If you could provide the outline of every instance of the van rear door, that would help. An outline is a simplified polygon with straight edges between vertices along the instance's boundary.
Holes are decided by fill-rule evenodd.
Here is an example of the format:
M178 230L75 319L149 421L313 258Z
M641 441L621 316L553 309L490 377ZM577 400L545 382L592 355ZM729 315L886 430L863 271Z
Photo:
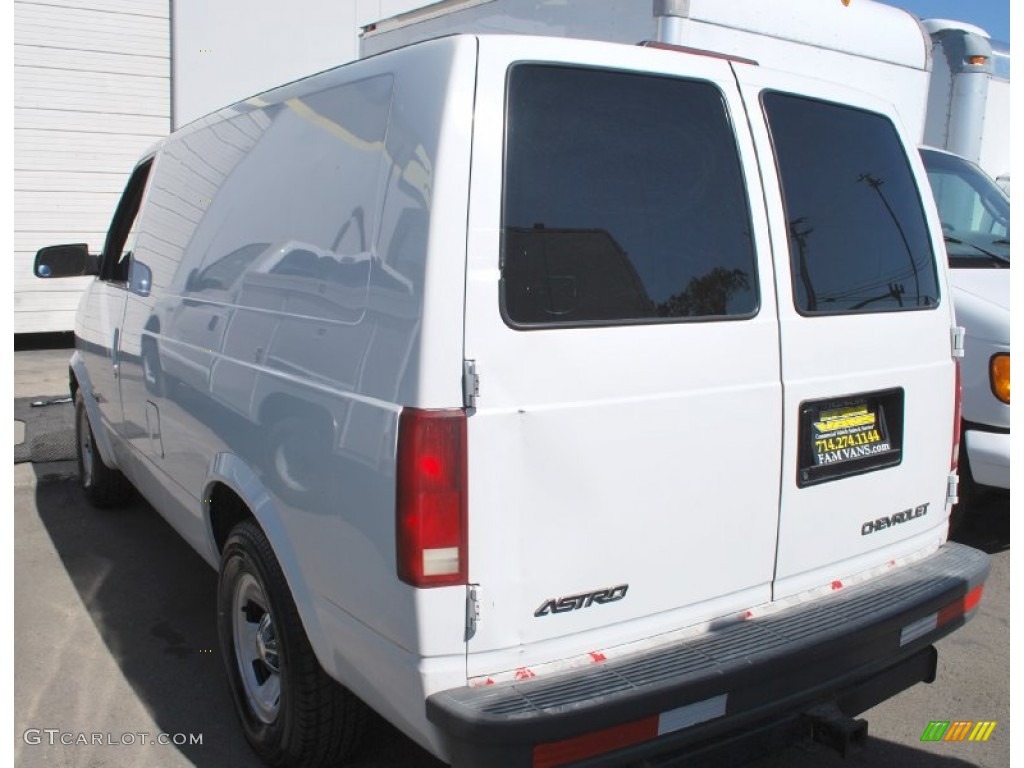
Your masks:
M777 268L784 396L782 484L775 599L816 587L839 588L847 577L881 567L942 542L946 529L946 501L953 433L954 365L951 358L950 331L953 322L940 241L932 233L941 232L921 185L927 183L916 152L898 127L889 107L866 95L822 83L814 83L736 63L759 149L769 209L786 227L773 230Z
M469 571L480 615L468 638L468 674L472 678L651 635L768 600L775 559L781 435L781 396L777 319L766 223L760 194L753 151L737 89L727 61L619 46L609 69L608 46L576 41L509 41L481 39L474 136L467 267L465 357L475 364L480 390L468 417Z

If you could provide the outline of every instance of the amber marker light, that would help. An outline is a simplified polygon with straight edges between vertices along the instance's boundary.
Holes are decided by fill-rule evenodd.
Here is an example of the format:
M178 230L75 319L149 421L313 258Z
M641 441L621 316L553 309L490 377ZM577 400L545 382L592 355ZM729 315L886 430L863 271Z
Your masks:
M993 356L990 362L990 381L993 394L1001 401L1007 404L1010 403L1010 354L1001 353Z
M975 55L966 57L966 64L974 66L982 66L986 64L988 60L988 57L983 55Z

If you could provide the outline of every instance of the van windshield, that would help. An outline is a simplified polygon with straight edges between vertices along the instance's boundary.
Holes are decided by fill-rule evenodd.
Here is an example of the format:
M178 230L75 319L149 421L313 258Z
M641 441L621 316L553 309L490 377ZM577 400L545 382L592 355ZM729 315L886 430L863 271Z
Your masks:
M930 149L920 149L940 216L949 260L952 267L981 268L995 268L1008 267L1010 262L1010 245L1009 200L1000 188L977 166L958 156Z

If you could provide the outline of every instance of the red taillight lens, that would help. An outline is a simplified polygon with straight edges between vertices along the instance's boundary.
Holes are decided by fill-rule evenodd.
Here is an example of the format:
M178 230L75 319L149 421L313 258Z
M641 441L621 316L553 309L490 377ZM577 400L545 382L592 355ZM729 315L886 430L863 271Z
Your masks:
M396 482L396 547L398 576L403 581L415 587L462 585L468 582L466 499L466 416L463 410L423 410L407 408L402 411L399 421Z
M962 401L961 362L959 358L953 358L955 369L955 385L954 418L951 457L951 471L956 471L958 467L959 453L961 437Z

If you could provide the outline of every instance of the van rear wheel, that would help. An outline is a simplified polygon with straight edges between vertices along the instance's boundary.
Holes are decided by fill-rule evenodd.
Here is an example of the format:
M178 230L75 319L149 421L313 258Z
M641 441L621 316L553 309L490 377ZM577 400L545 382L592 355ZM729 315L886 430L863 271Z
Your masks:
M282 572L263 530L252 520L245 520L234 528L223 550L218 589L218 624L220 645L235 706L251 748L267 763L274 766L335 766L354 750L365 726L366 705L323 671L310 646Z
M94 433L90 424L82 392L79 388L75 393L75 415L76 449L80 486L91 505L100 509L106 509L122 506L130 500L133 494L133 488L128 480L119 470L110 468L105 465L97 447Z

